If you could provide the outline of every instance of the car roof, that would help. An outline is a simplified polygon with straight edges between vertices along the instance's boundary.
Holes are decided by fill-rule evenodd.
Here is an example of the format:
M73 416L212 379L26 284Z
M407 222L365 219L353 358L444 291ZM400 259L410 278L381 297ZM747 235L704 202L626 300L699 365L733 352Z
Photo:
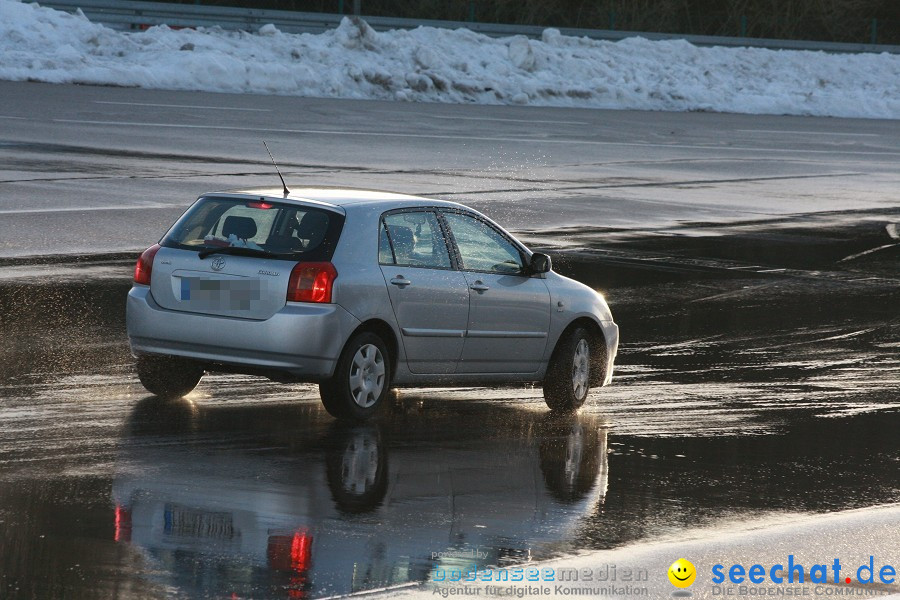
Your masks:
M410 195L382 191L339 187L326 187L308 187L291 189L288 195L284 195L282 188L261 188L230 190L208 193L203 196L219 196L264 198L279 202L290 201L317 204L338 209L360 205L368 207L377 207L387 210L395 208L422 206L442 206L460 208L465 208L458 203Z

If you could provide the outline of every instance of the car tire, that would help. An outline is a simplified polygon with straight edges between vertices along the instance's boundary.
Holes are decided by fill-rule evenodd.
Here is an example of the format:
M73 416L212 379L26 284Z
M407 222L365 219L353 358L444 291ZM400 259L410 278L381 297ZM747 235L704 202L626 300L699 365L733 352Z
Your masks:
M342 420L363 421L373 418L390 392L392 375L391 360L386 344L378 335L372 332L362 332L352 337L345 346L338 360L334 374L330 379L319 384L320 396L326 410L334 417Z
M154 357L145 356L138 358L136 365L138 375L142 384L149 392L163 399L171 399L183 397L195 388L204 374L202 367L190 361L173 357Z
M546 403L552 411L563 412L572 412L580 408L586 400L590 387L591 354L593 341L589 332L584 327L577 327L565 335L558 343L551 357L543 384L543 392Z

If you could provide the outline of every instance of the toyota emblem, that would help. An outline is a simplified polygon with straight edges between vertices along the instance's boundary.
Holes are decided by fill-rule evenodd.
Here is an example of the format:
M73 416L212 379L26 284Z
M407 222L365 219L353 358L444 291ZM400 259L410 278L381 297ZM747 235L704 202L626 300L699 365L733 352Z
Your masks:
M225 264L225 259L221 257L217 257L213 259L211 264L211 268L216 271L220 271L224 268Z

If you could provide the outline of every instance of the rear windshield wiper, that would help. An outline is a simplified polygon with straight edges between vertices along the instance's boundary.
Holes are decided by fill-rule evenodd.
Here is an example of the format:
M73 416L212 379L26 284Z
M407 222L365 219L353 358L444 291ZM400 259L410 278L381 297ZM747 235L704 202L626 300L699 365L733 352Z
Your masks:
M281 258L282 255L259 249L235 246L227 246L223 247L208 248L200 251L198 255L201 260L213 254L223 254L275 258Z

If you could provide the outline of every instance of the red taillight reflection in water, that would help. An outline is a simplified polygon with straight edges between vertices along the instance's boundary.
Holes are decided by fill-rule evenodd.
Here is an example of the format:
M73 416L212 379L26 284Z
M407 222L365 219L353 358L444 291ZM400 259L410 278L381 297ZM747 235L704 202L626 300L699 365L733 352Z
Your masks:
M131 511L119 505L116 505L115 510L115 523L114 540L117 542L131 542L132 524Z
M311 553L312 537L306 533L298 533L293 534L291 548L291 566L296 571L303 571L307 570L311 561Z
M299 531L291 535L273 535L268 537L267 557L270 568L281 571L306 571L310 565L311 559L312 536L307 531Z
M269 565L271 569L290 573L289 597L298 599L307 597L307 572L311 565L313 536L305 531L299 531L291 535L273 535L268 538L267 555Z

